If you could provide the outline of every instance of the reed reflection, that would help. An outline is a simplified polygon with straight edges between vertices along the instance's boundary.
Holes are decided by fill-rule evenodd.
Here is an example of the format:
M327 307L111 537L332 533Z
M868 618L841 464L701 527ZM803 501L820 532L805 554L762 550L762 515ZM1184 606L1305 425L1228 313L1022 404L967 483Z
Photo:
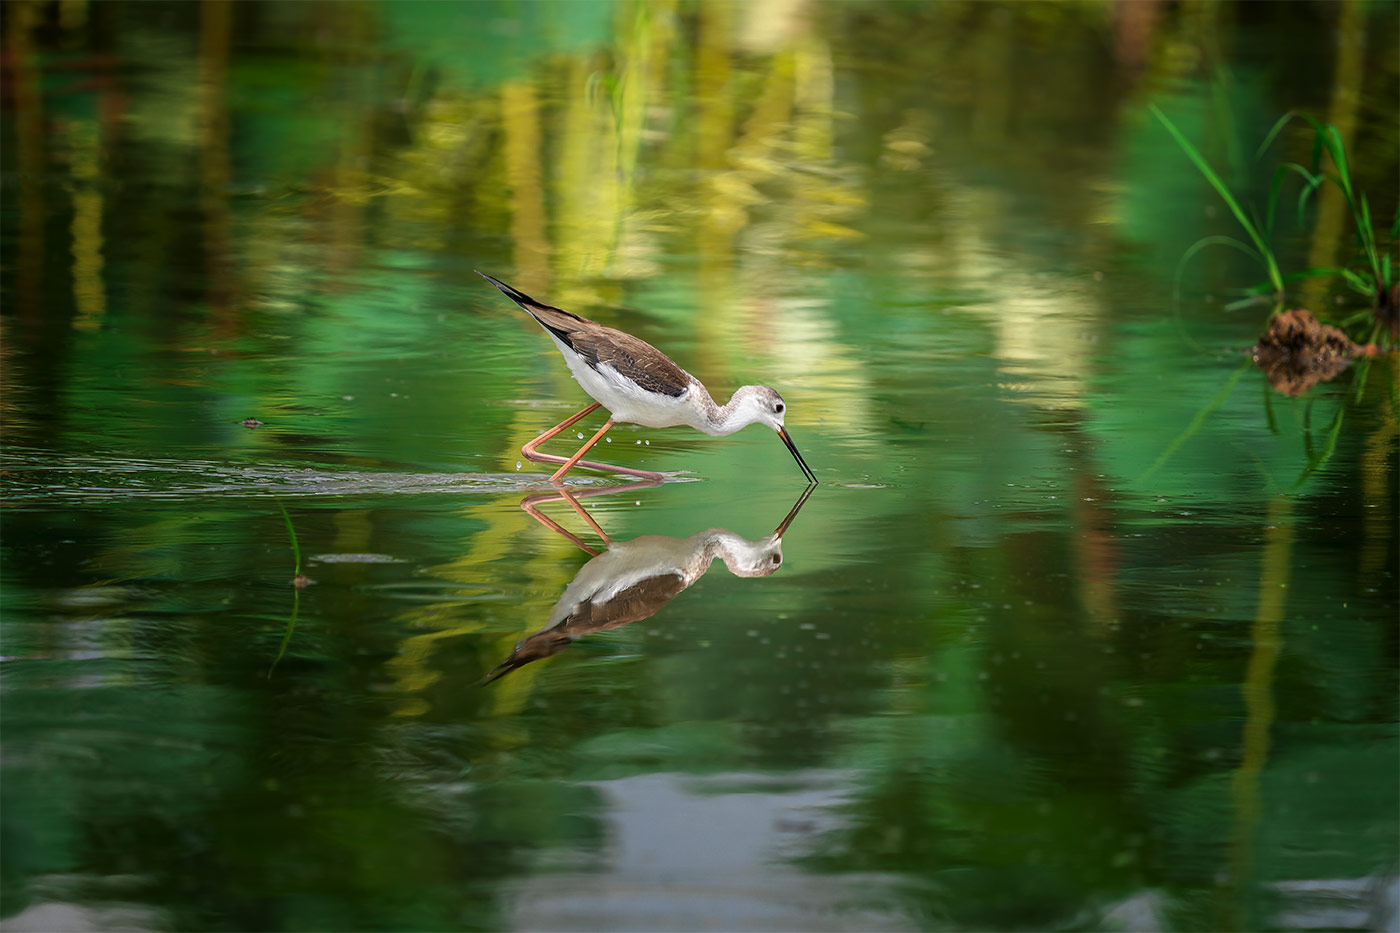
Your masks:
M507 658L480 681L483 686L525 665L559 653L582 636L620 627L652 616L706 574L717 557L738 577L766 577L782 567L782 538L815 488L810 484L771 534L753 541L723 528L710 528L684 538L648 534L629 541L613 541L585 509L579 499L661 485L660 481L644 481L620 487L534 494L521 501L521 508L541 523L594 557L581 568L555 605L544 628L522 639ZM606 549L600 552L539 510L543 504L564 499L602 540Z

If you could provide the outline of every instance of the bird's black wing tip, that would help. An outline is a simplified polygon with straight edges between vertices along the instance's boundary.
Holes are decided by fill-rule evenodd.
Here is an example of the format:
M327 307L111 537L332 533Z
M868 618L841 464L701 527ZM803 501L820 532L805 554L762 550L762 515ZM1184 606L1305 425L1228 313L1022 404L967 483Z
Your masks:
M473 270L512 300L523 307L527 305L542 306L529 296L494 277L479 270Z

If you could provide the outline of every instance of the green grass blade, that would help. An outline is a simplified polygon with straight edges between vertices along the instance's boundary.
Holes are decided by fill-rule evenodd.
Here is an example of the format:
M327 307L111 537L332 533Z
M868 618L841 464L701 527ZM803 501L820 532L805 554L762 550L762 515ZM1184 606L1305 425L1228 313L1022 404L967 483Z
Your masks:
M1379 252L1376 241L1368 198L1362 193L1360 200L1360 215L1358 219L1358 231L1360 235L1363 248L1373 272L1374 276L1378 282L1383 281Z
M1369 297L1374 297L1376 291L1375 286L1353 270L1345 269L1342 273L1344 279L1352 288Z
M1282 277L1286 285L1315 278L1339 277L1344 275L1347 270L1337 267L1316 267L1311 269L1287 274ZM1266 281L1250 286L1242 291L1247 295L1256 297L1269 294L1273 288L1272 283Z
M1266 205L1266 212L1264 228L1266 233L1272 233L1274 219L1278 197L1283 181L1287 174L1284 166L1279 166L1274 172Z
M1308 199L1316 189L1311 186L1304 186L1299 193L1297 208L1297 218L1299 228L1303 228L1306 223L1306 208Z
M293 634L297 620L299 610L300 588L293 588L294 601L285 631L277 653L268 671L267 677L269 680L283 657L288 647Z
M294 576L299 576L301 571L301 558L298 540L294 528L287 511L283 505L278 500L277 505L281 511L290 541L290 545L294 555Z
M1228 312L1238 311L1247 308L1270 304L1272 303L1272 286L1266 283L1263 293L1245 297L1232 302L1226 303L1223 307Z
M1325 441L1320 449L1310 454L1308 463L1289 492L1297 492L1311 476L1315 472L1327 463L1335 452L1344 418L1345 407L1339 405L1332 419Z
M1321 154L1323 150L1323 139L1325 131L1322 125L1314 118L1306 114L1300 114L1301 118L1305 120L1314 130L1314 137L1311 158L1311 167L1313 172L1317 172L1320 167Z
M1281 433L1273 410L1272 403L1273 390L1267 379L1260 381L1263 392L1264 407L1268 429L1272 434L1277 435Z
M1149 108L1226 204L1254 243L1260 257L1268 270L1270 279L1280 295L1284 290L1280 271L1268 245L1224 182L1219 177L1200 153L1155 104L1150 104Z
M1173 298L1179 302L1180 294L1180 284L1186 267L1191 259L1202 250L1211 246L1227 246L1237 250L1256 260L1261 260L1259 254L1246 244L1236 238L1220 235L1215 235L1202 238L1191 245L1184 253L1177 265L1173 282ZM1273 288L1272 284L1268 287Z
M1179 268L1202 250L1210 246L1229 246L1256 260L1260 260L1262 258L1258 252L1247 244L1237 238L1221 235L1206 236L1192 244L1184 254L1179 264Z
M1297 212L1298 218L1298 224L1301 229L1305 224L1305 210L1308 199L1321 185L1325 180L1325 176L1311 172L1303 166L1295 162L1288 162L1280 165L1276 171L1275 186L1281 184L1277 177L1280 172L1286 172L1290 171L1301 176L1304 180L1304 184L1299 193Z
M1318 162L1320 148L1326 150L1336 169L1336 174L1327 176L1341 189L1351 211L1356 225L1358 237L1374 278L1382 280L1380 258L1370 214L1369 203L1363 194L1358 201L1354 187L1344 143L1339 130L1335 125L1323 126L1313 119L1305 117L1314 128L1317 135L1314 146L1314 167Z
M1326 129L1326 147L1337 169L1341 183L1349 201L1353 199L1353 187L1343 140L1337 127L1329 124Z
M1168 446L1147 470L1133 481L1134 485L1143 482L1164 465L1176 452L1183 445L1203 426L1208 417L1222 406L1235 386L1252 365L1252 360L1246 360L1233 374L1217 394L1201 409L1196 414L1188 425Z
M1374 359L1370 357L1364 357L1354 366L1354 378L1356 386L1356 392L1354 396L1354 403L1360 403L1363 399L1365 389L1369 375L1370 368Z
M1273 142L1278 135L1285 127L1296 115L1294 111L1290 110L1277 120L1256 151L1254 160L1258 161Z
M1344 274L1346 270L1338 267L1315 267L1310 269L1288 274L1284 278L1285 282L1301 281L1313 278L1328 277L1334 277Z
M1305 223L1305 208L1307 200L1316 189L1325 180L1323 176L1315 175L1297 163L1287 161L1276 168L1271 185L1267 207L1266 233L1271 231L1278 197L1285 177L1290 172L1300 175L1304 180L1304 185L1300 192L1298 206L1298 224L1301 228Z
M277 654L267 674L269 679L287 649L295 627L299 609L300 587L294 583L293 591L294 601L285 632ZM298 540L289 514L281 502L277 501L278 508L281 512L290 540L290 544L294 557L294 579L301 576L301 558Z

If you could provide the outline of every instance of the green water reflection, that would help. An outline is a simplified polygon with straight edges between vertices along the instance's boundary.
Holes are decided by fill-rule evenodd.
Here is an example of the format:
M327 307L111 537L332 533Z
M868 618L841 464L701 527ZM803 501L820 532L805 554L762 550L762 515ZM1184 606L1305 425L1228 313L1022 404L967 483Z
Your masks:
M1391 929L1397 924L1397 365L1382 355L1295 399L1277 395L1243 357L1268 309L1224 307L1261 274L1243 256L1207 251L1175 276L1184 250L1234 223L1146 108L1156 102L1246 192L1268 188L1251 149L1283 111L1300 107L1341 128L1375 217L1396 212L1396 7L1384 4L938 3L13 3L3 5L6 67L0 183L0 401L4 438L1 925L6 929ZM744 382L775 385L819 485L781 536L782 564L763 576L713 568L668 596L571 629L568 647L481 684L561 603L632 546L643 564L711 528L757 543L789 516L803 484L788 454L762 429L712 441L691 431L613 428L602 457L683 480L610 491L612 478L577 474L586 514L532 497L551 489L518 448L587 401L540 330L471 272L475 268L661 346L722 397ZM1350 261L1344 206L1325 191L1302 224L1280 212L1279 261L1292 269ZM1321 280L1299 286L1289 302L1321 310L1349 298ZM296 590L284 506L312 584ZM1279 144L1304 159L1302 130Z

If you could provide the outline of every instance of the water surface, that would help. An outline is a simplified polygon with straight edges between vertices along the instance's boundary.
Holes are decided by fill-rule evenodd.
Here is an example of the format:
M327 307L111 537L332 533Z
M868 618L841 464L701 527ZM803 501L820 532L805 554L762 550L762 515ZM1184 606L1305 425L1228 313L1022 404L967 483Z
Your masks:
M1396 210L1395 8L1382 5L758 4L206 4L8 4L3 190L3 812L3 929L713 929L720 930L1397 928L1396 366L1381 356L1296 399L1275 394L1246 358L1269 308L1230 306L1261 271L1223 249L1177 264L1198 237L1238 231L1145 106L1157 102L1247 191L1268 189L1250 154L1279 114L1296 106L1342 127L1378 218ZM472 269L659 344L717 394L762 381L783 392L794 439L822 481L780 535L805 483L778 439L758 427L715 441L682 429L613 428L598 457L673 476L658 487L575 473L576 511L518 448L587 402L544 335ZM1278 246L1289 268L1349 262L1353 243L1322 201L1302 226L1281 217ZM586 588L592 595L566 644L481 683ZM742 541L781 562L731 569L710 541ZM1321 281L1289 295L1314 309L1352 300Z

